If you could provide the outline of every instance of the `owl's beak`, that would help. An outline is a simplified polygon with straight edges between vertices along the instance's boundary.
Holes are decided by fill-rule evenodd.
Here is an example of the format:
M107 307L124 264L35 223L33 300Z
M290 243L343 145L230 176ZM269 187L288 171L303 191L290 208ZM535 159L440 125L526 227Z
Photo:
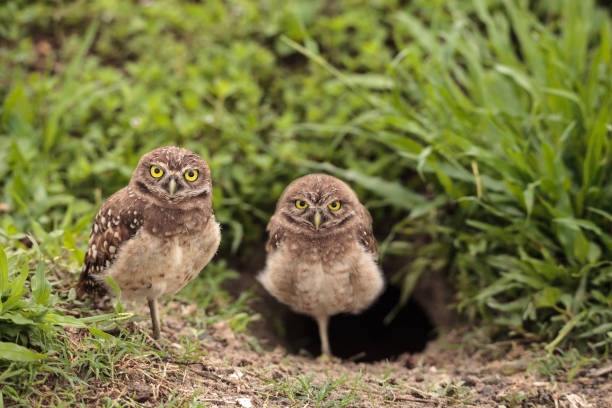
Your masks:
M314 219L313 220L315 228L318 232L322 219L321 213L318 211L316 211L314 215Z
M174 178L171 178L168 185L168 191L171 197L173 197L176 191L177 185L177 184Z

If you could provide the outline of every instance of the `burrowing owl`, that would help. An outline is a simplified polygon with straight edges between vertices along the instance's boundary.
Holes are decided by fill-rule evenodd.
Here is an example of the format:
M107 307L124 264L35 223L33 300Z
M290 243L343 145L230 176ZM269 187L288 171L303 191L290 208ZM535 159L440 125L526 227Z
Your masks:
M276 211L268 223L269 238L266 248L268 252L265 269L259 274L258 279L268 292L281 302L288 305L297 312L311 315L318 323L322 354L331 355L327 331L330 316L343 312L358 313L368 307L380 294L384 285L383 276L377 264L377 254L376 243L372 233L372 218L349 186L337 178L322 174L311 174L293 181L285 190L277 203Z
M154 338L159 338L160 334L157 300L161 296L174 294L192 280L211 259L220 244L220 228L214 217L211 202L212 187L210 171L206 162L198 155L186 149L171 146L158 148L144 155L140 160L128 185L108 198L95 217L78 286L79 296L89 293L99 296L109 292L108 275L119 285L123 299L147 298L150 310Z

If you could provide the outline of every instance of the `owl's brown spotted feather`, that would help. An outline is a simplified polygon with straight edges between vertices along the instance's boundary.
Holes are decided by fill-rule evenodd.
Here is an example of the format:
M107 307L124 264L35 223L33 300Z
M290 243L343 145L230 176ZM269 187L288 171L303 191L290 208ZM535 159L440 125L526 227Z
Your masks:
M364 206L360 219L363 221L357 224L356 229L357 238L358 242L362 245L365 250L372 255L375 260L379 259L378 258L378 253L376 241L373 234L372 225L372 219L370 214Z
M269 234L268 240L266 244L266 251L269 253L274 251L278 249L284 237L285 233L281 225L279 225L272 220L267 225L268 236Z
M77 289L78 295L82 297L89 293L96 297L106 295L106 287L100 283L99 277L113 262L119 249L123 243L133 237L144 224L143 211L144 204L142 200L130 200L128 196L130 187L128 186L114 193L103 205L95 217L81 274Z

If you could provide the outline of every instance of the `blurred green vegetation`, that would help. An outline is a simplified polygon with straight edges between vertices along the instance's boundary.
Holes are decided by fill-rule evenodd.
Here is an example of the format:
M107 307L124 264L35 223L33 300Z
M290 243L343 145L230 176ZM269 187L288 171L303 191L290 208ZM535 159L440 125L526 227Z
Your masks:
M140 155L160 145L178 144L198 152L209 161L215 178L214 205L218 217L225 226L224 250L235 252L244 238L245 246L263 240L265 223L277 197L289 181L310 169L299 160L306 158L319 162L331 162L343 168L357 167L363 174L378 175L393 161L390 150L365 138L350 138L346 134L324 135L299 128L305 122L342 126L357 112L367 107L362 98L347 91L342 83L283 43L279 37L284 33L301 42L312 29L324 39L319 46L331 49L351 45L337 61L356 70L382 72L393 54L383 45L390 31L379 25L379 16L362 7L333 17L323 1L288 4L284 2L206 2L202 4L166 2L103 1L66 3L46 2L10 2L2 8L1 34L4 39L0 78L3 104L0 153L3 199L13 207L12 222L20 229L28 229L34 220L48 230L58 227L69 211L69 219L90 218L103 199L126 184ZM357 24L367 30L355 39L345 34ZM400 171L390 171L388 176L397 179ZM357 52L362 48L370 49L367 56Z
M405 300L418 280L434 269L446 271L458 288L458 307L469 319L481 319L506 335L535 336L549 343L549 351L568 342L606 354L612 344L612 185L611 181L612 81L610 13L589 0L543 0L532 6L524 0L302 1L69 1L65 2L13 0L0 4L0 202L9 205L0 220L6 246L24 231L39 237L59 233L78 263L82 258L90 221L103 199L126 184L140 155L160 145L179 144L203 155L213 172L215 213L224 226L222 257L247 259L262 249L266 222L287 182L310 171L325 171L353 184L373 215L383 255L402 257L406 266L392 273L392 282L403 286Z

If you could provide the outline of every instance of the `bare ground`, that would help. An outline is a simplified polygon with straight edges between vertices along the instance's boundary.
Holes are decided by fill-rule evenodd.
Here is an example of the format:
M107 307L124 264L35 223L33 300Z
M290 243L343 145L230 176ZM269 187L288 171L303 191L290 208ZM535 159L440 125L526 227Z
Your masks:
M403 354L393 361L362 363L334 360L326 361L306 355L292 355L279 345L272 349L248 334L235 334L225 321L215 324L197 339L183 318L194 307L172 301L164 321L163 340L157 343L151 339L147 342L154 348L165 348L172 357L161 357L152 350L138 356L127 354L116 360L114 381L94 381L80 391L84 402L90 406L104 405L105 397L126 405L161 406L172 400L172 406L203 405L215 407L306 407L329 406L368 407L538 407L601 408L612 407L612 383L609 373L584 369L578 372L572 382L539 377L536 370L528 370L536 355L529 346L518 341L508 341L465 348L457 332L450 333L429 344L424 352L416 354ZM84 338L90 335L85 329L65 329L71 347L80 348L87 346ZM135 333L148 333L150 328L147 320L136 323L130 321L128 328ZM59 381L44 386L51 394L69 385ZM185 350L186 344L196 344L196 349ZM191 357L187 360L180 358L188 352ZM185 342L185 336L192 336L191 342Z

